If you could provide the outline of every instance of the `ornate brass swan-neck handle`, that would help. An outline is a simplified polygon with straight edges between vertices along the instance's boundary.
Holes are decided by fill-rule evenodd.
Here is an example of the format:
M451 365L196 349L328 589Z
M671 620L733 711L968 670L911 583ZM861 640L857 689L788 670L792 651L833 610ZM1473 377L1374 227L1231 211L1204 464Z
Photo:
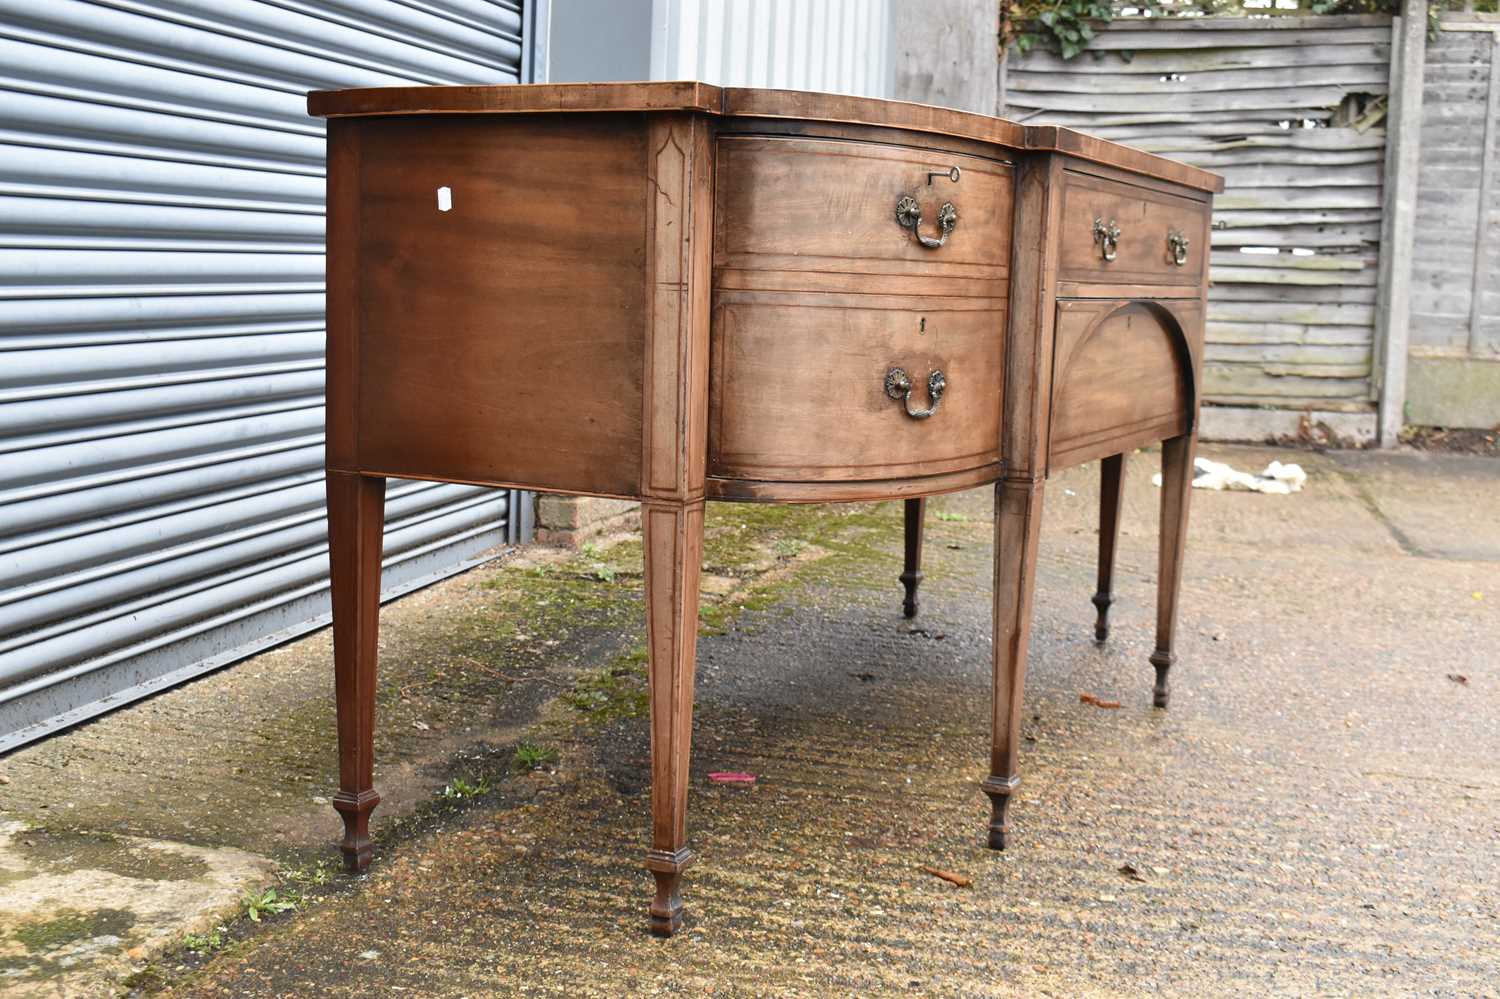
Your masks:
M932 416L938 409L946 388L946 378L942 370L935 370L929 375L927 383L931 404L929 408L914 410L911 405L912 381L907 372L899 367L893 367L887 372L884 382L885 392L891 399L901 401L908 416L918 420L926 419Z
M1122 234L1121 230L1115 219L1110 219L1106 222L1102 217L1096 217L1093 222L1093 232L1094 242L1098 245L1102 260L1109 262L1116 260L1118 248L1118 242Z
M1181 231L1173 229L1168 232L1167 238L1168 248L1173 264L1177 266L1184 266L1187 260L1190 242L1188 237Z
M922 219L922 213L920 205L914 197L907 195L898 200L895 211L896 221L904 228L909 228L922 246L931 249L942 247L958 221L957 210L951 202L944 202L939 209L937 220L939 235L935 238L921 233L918 229Z

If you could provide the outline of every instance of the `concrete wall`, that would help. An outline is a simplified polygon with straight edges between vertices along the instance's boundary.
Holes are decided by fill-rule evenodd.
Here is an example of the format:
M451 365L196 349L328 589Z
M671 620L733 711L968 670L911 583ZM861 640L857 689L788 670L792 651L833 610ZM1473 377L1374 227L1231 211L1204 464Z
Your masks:
M546 82L560 83L575 82L642 81L650 79L651 33L653 0L551 0Z
M652 79L696 79L719 85L796 89L875 97L890 97L890 0L655 0L652 48Z
M890 0L892 21L891 37L893 81L891 98L938 105L979 113L996 114L998 95L998 7L994 0Z

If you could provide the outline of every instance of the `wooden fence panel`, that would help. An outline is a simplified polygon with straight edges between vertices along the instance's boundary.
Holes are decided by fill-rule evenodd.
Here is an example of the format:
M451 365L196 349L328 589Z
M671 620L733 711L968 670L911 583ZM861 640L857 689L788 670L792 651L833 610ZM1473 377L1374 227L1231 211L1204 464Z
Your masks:
M1494 148L1497 128L1491 121L1490 96L1495 35L1491 32L1443 30L1429 44L1426 58L1424 115L1417 209L1419 222L1412 266L1410 344L1465 355L1472 348L1500 354L1500 188L1491 177L1483 227L1479 223L1487 144ZM1489 245L1476 270L1476 253L1481 247L1481 233Z
M1500 14L1445 12L1439 15L1439 30L1426 46L1420 157L1416 166L1415 225L1411 259L1404 417L1414 423L1454 427L1487 428L1500 426Z
M1226 191L1215 202L1204 399L1214 403L1367 412L1373 407L1372 366L1385 150L1383 104L1390 78L1391 20L1373 16L1116 20L1082 55L1066 62L1050 52L1009 53L1003 77L1002 114L1019 121L1068 126L1194 163L1225 175Z

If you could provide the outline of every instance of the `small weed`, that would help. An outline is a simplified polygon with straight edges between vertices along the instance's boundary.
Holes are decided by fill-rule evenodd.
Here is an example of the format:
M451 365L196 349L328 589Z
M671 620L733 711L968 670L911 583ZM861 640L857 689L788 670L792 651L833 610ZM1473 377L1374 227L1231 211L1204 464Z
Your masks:
M513 758L513 767L518 770L535 770L554 763L558 761L560 755L554 747L544 747L528 742L523 742L518 745Z
M641 649L619 658L614 665L582 677L563 696L564 702L584 715L591 722L600 724L619 718L645 716L649 701L646 682L645 650Z
M590 572L594 578L604 582L613 582L617 575L617 571L614 567L604 563L596 563L590 567Z
M206 933L190 933L186 935L183 942L187 949L199 954L209 953L222 947L226 941L227 928L221 924Z
M325 886L333 882L335 869L334 862L326 860L322 860L309 867L292 870L287 872L288 879L300 884L316 887Z
M579 551L587 557L591 558L596 557L599 551L598 547L593 541L583 543Z
M807 543L801 539L792 537L778 538L773 545L773 553L779 558L793 558L807 548Z
M481 796L489 792L490 786L487 780L481 778L474 782L458 777L447 783L439 793L445 799L459 800Z
M969 522L970 518L963 514L946 511L936 511L935 516L937 520L947 522Z
M260 922L262 917L296 910L302 902L293 892L281 893L274 887L269 887L258 893L246 893L241 900L242 912L253 922Z

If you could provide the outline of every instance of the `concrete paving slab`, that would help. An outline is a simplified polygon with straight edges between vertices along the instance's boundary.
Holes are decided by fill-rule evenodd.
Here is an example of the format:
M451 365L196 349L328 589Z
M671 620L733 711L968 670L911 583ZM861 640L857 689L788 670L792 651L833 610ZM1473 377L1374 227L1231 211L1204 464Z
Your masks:
M1291 497L1195 492L1172 710L1150 708L1156 505L1152 453L1130 461L1112 641L1091 641L1097 471L1072 469L1048 484L1014 848L1000 855L983 849L989 687L990 491L956 494L933 503L921 617L901 619L899 506L778 509L711 504L707 571L726 580L705 603L689 825L699 860L687 877L688 932L666 943L645 934L648 749L641 714L639 544L630 540L588 558L485 568L402 601L384 615L379 834L375 870L257 928L238 921L217 955L169 952L132 980L134 993L182 996L825 995L1497 995L1500 946L1500 667L1495 658L1495 518L1436 517L1416 552L1391 528L1423 483L1455 511L1494 509L1488 469L1378 463L1268 448L1204 447L1204 454L1249 469L1275 457L1309 468L1308 490ZM326 637L313 638L0 761L0 819L182 831L299 864L332 851L326 805L332 761ZM512 773L510 750L520 738L560 751L559 761L536 772ZM759 776L753 789L709 785L708 770L747 770ZM962 888L923 872L929 865L972 880ZM1114 711L1079 702L1081 692L1122 702ZM237 788L234 803L206 796L214 785ZM148 792L165 803L131 816Z
M238 911L242 893L269 880L275 866L266 859L231 848L210 848L131 837L47 831L13 821L0 823L0 993L13 999L31 999L114 994L118 979L168 946L180 946L185 933L208 929Z

